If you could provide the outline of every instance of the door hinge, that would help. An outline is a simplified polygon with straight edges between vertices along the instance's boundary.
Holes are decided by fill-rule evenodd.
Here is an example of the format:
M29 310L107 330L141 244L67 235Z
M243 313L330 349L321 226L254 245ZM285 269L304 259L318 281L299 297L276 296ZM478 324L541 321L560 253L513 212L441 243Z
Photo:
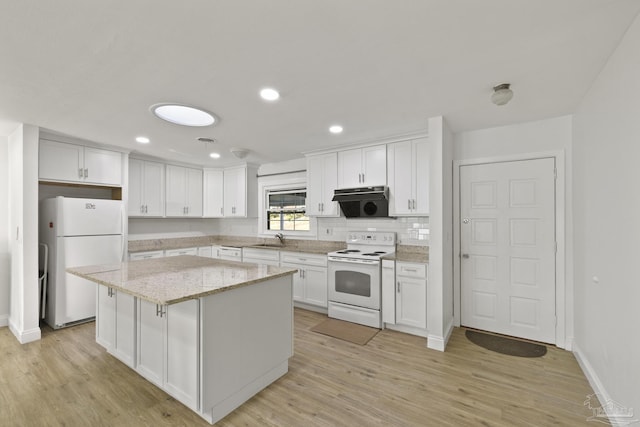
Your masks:
M557 168L554 167L554 179L557 180Z
M554 241L555 249L555 253L557 254L558 249L558 245L557 240L555 243Z

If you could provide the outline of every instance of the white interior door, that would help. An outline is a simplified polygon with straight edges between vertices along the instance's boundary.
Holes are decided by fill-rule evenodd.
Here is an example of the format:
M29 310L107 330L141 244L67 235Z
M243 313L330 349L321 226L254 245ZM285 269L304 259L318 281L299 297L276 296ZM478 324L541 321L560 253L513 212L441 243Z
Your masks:
M461 292L461 325L470 327L555 344L555 267L555 158L460 166Z

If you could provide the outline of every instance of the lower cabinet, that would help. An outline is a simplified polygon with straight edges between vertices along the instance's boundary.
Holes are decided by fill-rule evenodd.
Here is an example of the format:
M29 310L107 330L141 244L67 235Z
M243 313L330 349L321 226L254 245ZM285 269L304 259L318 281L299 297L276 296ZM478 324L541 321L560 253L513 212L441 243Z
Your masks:
M271 265L274 266L279 266L279 251L271 249L265 249L246 247L242 249L242 262Z
M129 255L129 259L132 260L138 260L156 258L160 258L164 257L164 250L159 250L155 251L151 251L139 252L132 253Z
M97 285L96 324L96 341L106 349L111 354L130 367L135 367L135 342L136 338L135 331L136 310L135 297L128 294L122 293L105 286Z
M327 259L326 255L309 254L305 253L287 252L280 252L280 266L285 267L297 268L298 272L294 274L293 283L293 295L294 301L318 307L327 308Z
M137 371L145 378L163 389L168 393L192 409L198 410L199 394L199 333L199 300L191 300L167 306L157 305L150 302L138 299L138 314Z
M198 255L198 248L194 247L190 248L186 248L167 250L165 251L165 255L166 257L183 255Z
M427 332L426 312L427 300L427 264L396 261L394 269L393 261L383 260L382 271L382 299L383 321L387 327L422 336L426 336Z

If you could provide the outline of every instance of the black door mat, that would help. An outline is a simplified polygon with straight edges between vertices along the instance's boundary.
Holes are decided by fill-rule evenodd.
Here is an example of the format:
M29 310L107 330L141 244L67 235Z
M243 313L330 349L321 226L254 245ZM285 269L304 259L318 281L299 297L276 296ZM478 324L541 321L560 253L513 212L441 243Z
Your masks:
M543 357L547 352L546 346L529 342L522 341L515 339L470 330L466 330L465 334L468 339L475 344L489 350L503 354L521 357Z

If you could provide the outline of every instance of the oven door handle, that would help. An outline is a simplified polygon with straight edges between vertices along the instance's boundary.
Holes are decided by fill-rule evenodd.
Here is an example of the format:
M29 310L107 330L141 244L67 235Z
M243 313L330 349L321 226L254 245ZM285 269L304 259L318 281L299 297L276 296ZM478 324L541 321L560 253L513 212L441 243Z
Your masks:
M328 257L328 261L339 263L348 263L364 265L375 265L379 264L379 260L353 260L344 258L332 257Z

